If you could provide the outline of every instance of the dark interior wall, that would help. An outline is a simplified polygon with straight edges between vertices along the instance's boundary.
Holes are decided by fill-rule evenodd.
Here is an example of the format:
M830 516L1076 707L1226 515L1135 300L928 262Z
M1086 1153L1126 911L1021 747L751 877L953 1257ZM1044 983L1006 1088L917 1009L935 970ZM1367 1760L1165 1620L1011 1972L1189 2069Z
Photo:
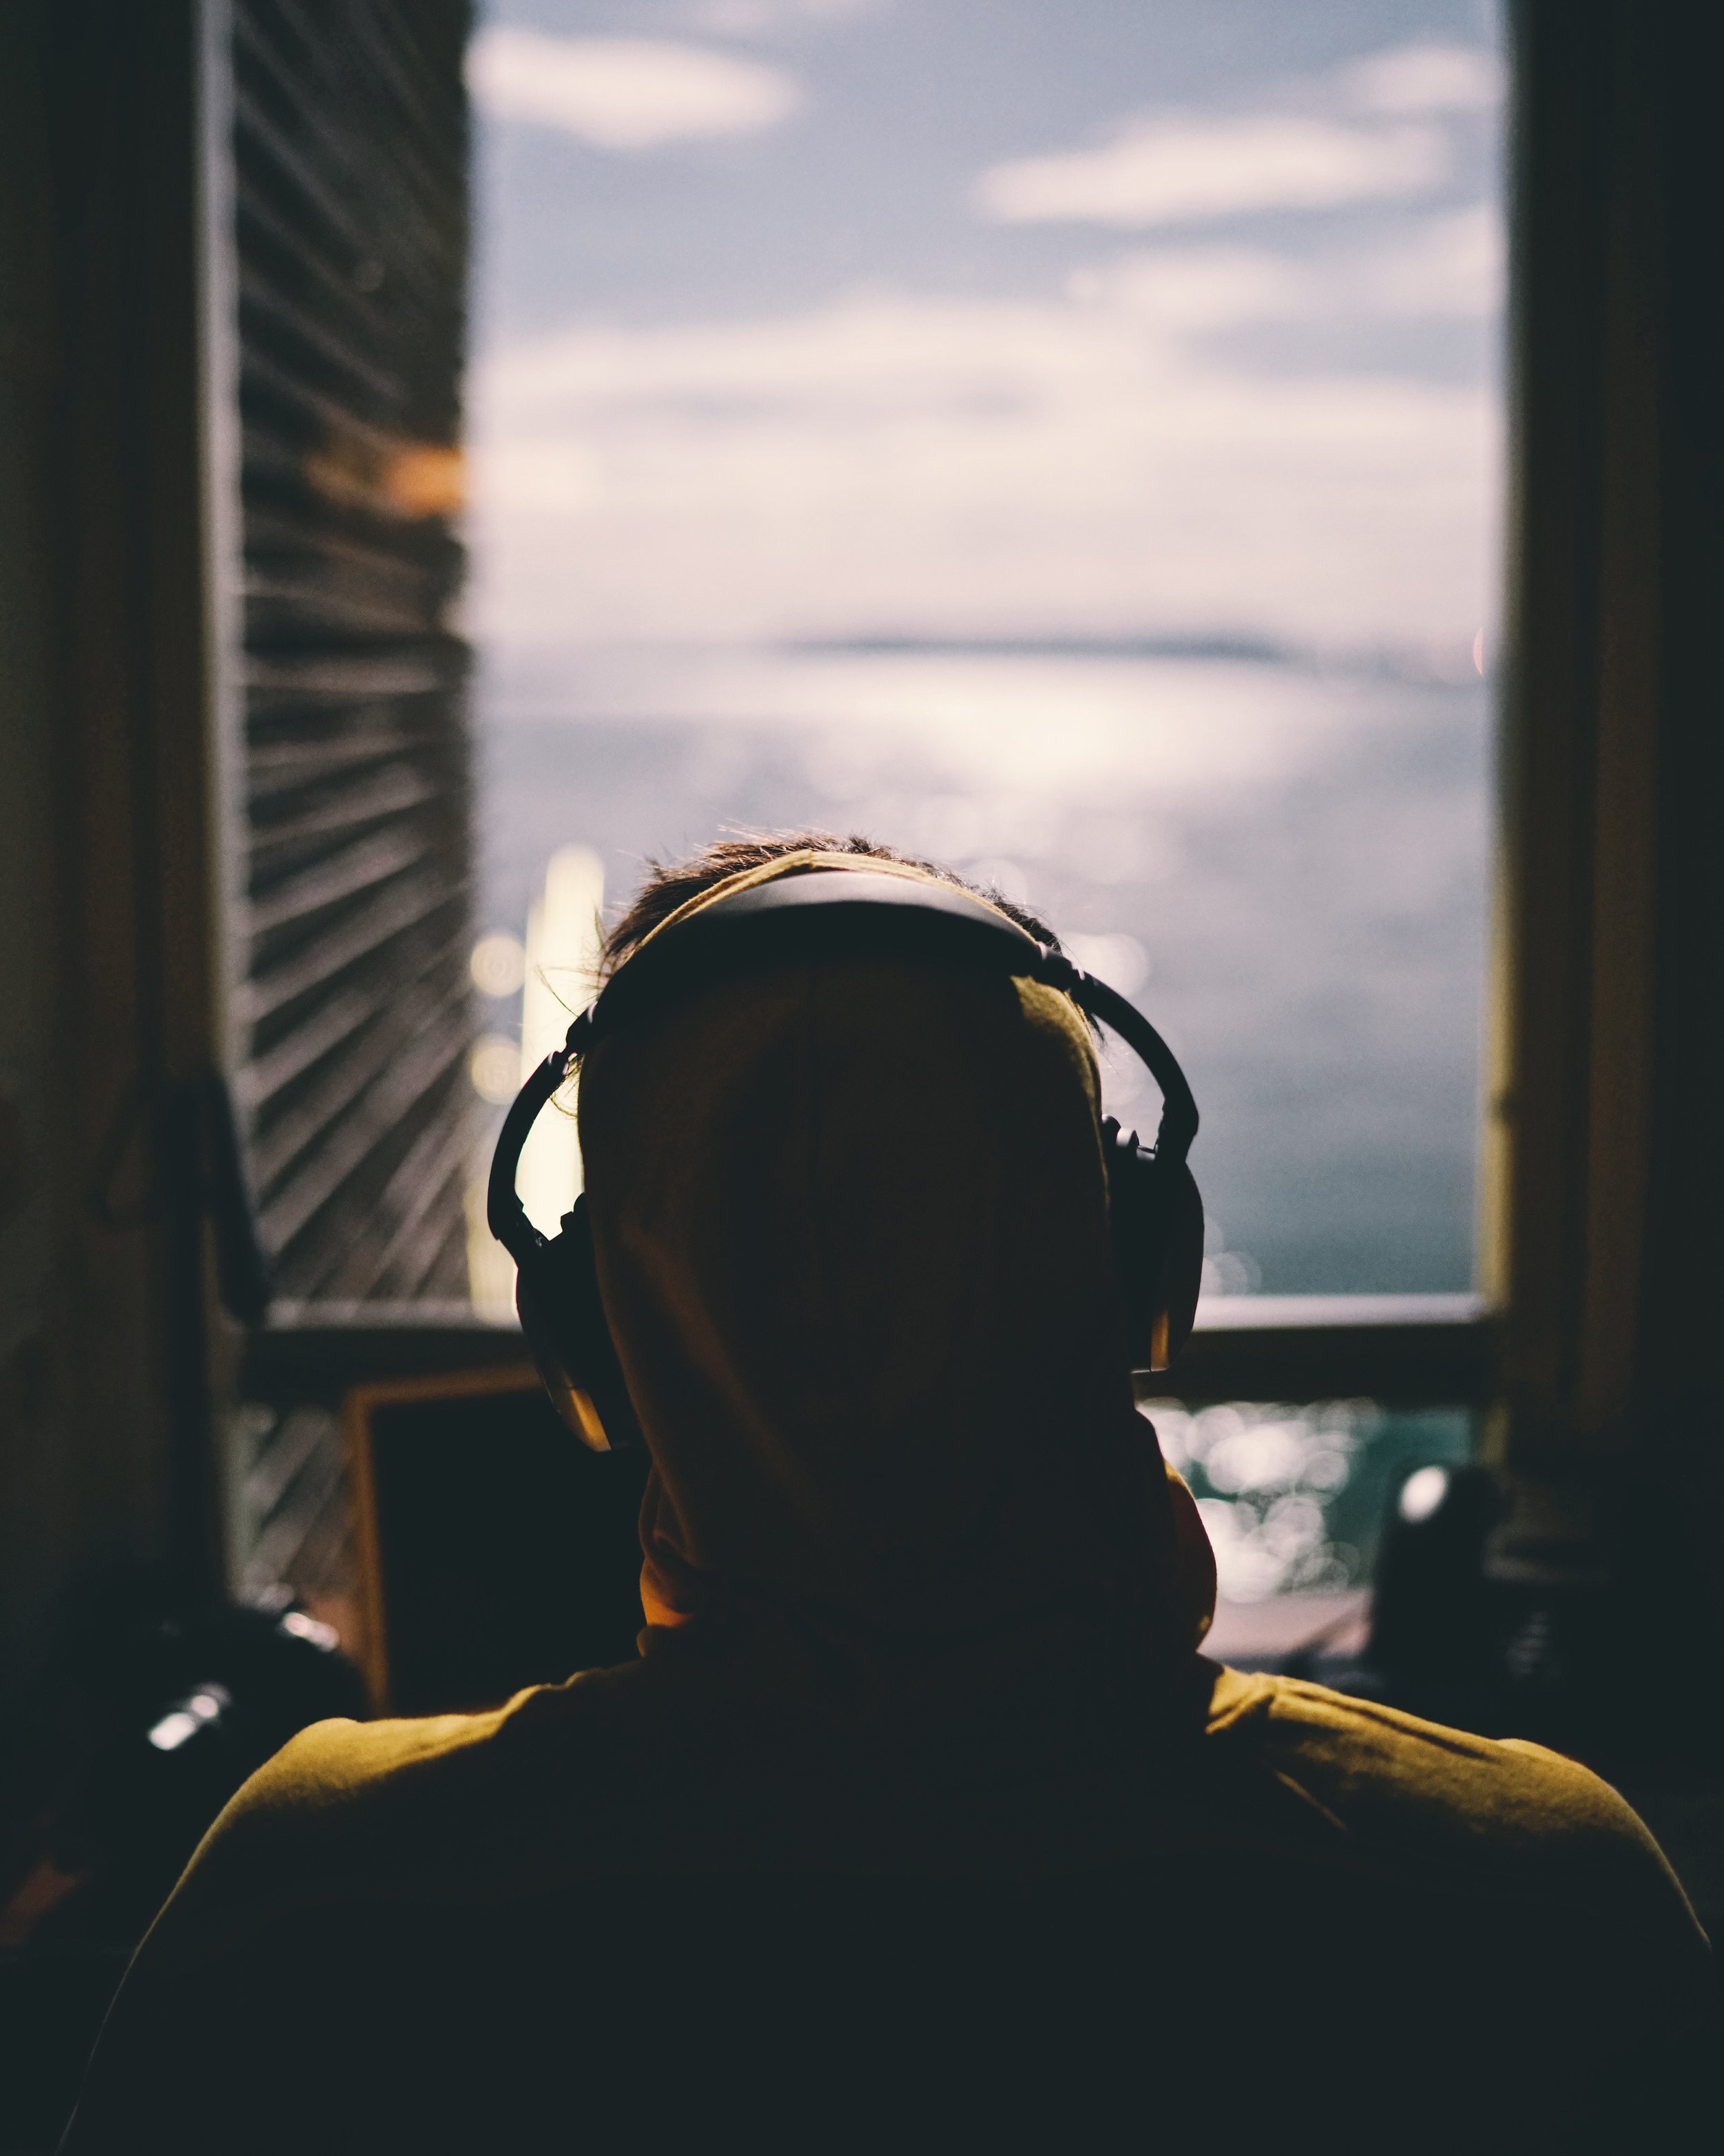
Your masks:
M209 1370L189 1081L210 1065L217 1044L208 516L198 235L203 218L196 9L190 0L14 0L0 12L0 1712L30 1688L80 1587L136 1565L210 1576L213 1524L205 1435Z
M213 1076L228 1075L248 1128L278 1296L432 1293L464 1301L467 1166L464 649L443 618L460 573L454 526L465 278L465 0L14 0L0 10L0 1713L29 1691L90 1587L142 1572L167 1576L180 1597L221 1584L216 1438L233 1336L213 1289L233 1308L234 1208L223 1203Z
M1658 548L1661 585L1660 741L1655 808L1660 843L1656 866L1657 944L1651 991L1657 1014L1658 1051L1651 1081L1643 1347L1650 1388L1667 1428L1704 1442L1714 1489L1724 1493L1724 1384L1717 1343L1724 1273L1724 661L1719 633L1724 617L1724 137L1718 123L1717 85L1724 59L1724 21L1714 7L1678 8L1659 54L1666 270L1659 457L1663 510Z
M1724 1389L1716 1352L1724 1174L1717 1105L1724 921L1716 823L1721 783L1718 622L1724 598L1724 312L1718 293L1724 162L1713 105L1724 21L1696 0L1523 0L1517 10L1510 680L1505 716L1503 975L1496 1024L1495 1286L1502 1310L1506 1460L1547 1494L1526 1522L1529 1552L1542 1541L1639 1578L1666 1635L1701 1656L1724 1641L1716 1542L1724 1508Z
M1656 56L1665 236L1658 456L1660 488L1658 741L1651 809L1658 839L1651 894L1656 923L1649 986L1657 1040L1648 1080L1645 1261L1639 1284L1639 1383L1648 1411L1647 1484L1678 1491L1683 1533L1674 1551L1660 1549L1657 1527L1640 1537L1642 1573L1660 1595L1674 1583L1696 1659L1711 1672L1724 1647L1724 1568L1718 1543L1724 1517L1724 1372L1718 1347L1724 1287L1724 661L1719 629L1724 617L1724 140L1718 124L1717 86L1724 64L1724 20L1712 5L1675 8Z
M0 1628L16 1651L41 1592L41 1517L52 1514L52 1456L57 1418L49 1400L41 1329L54 1208L46 1170L55 988L49 896L58 863L52 838L52 729L47 705L50 657L43 616L45 581L41 542L45 480L39 456L53 349L49 328L46 146L41 97L41 22L20 8L0 12Z

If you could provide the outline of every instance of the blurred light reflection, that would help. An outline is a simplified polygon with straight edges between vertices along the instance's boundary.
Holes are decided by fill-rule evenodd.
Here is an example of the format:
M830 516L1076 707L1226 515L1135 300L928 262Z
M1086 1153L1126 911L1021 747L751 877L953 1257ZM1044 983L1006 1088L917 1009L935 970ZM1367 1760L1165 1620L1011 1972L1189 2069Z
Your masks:
M1229 1403L1192 1409L1175 1399L1143 1402L1140 1409L1156 1428L1164 1456L1190 1483L1216 1554L1221 1599L1248 1604L1284 1594L1331 1594L1368 1583L1390 1491L1415 1491L1415 1502L1472 1453L1471 1417L1464 1410L1394 1411L1368 1400L1336 1400L1302 1405Z

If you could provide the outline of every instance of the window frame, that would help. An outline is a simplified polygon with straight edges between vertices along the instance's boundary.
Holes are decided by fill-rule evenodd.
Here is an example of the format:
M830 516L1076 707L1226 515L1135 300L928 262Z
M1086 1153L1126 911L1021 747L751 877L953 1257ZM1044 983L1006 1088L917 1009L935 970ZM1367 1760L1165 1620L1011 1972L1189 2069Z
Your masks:
M1643 242L1659 211L1649 130L1655 130L1657 25L1620 0L1521 0L1511 9L1509 486L1494 901L1479 1163L1479 1292L1470 1296L1251 1298L1208 1305L1182 1364L1153 1386L1198 1401L1372 1397L1396 1406L1465 1406L1484 1417L1486 1458L1517 1473L1566 1472L1577 1459L1631 1444L1650 1130L1651 1019L1644 988L1655 959L1651 816L1656 732L1644 723L1655 687L1634 658L1635 633L1650 631L1658 593L1634 562L1657 516L1648 427L1660 357L1635 341L1630 321L1660 272ZM520 1359L519 1334L475 1317L375 1305L340 1312L315 1306L277 1318L248 1341L241 1383L264 1390L310 1385L330 1397L350 1385L497 1366ZM1597 632L1600 595L1615 601L1610 633Z

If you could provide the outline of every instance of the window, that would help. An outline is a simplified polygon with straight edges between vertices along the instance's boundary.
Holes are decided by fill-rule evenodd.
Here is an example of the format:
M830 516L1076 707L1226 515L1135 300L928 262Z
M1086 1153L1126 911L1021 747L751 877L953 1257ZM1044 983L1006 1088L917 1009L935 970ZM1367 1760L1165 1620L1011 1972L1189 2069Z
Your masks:
M1187 1061L1206 1117L1196 1163L1212 1215L1204 1317L1176 1425L1240 1593L1347 1588L1363 1574L1388 1477L1460 1450L1485 1369L1470 1320L1496 568L1501 68L1491 20L1472 4L1152 11L1105 0L1060 10L941 0L641 8L494 0L469 48L480 239L465 408L469 502L458 526L461 116L445 97L459 10L372 34L355 9L336 128L317 115L337 80L273 0L249 0L235 18L253 924L242 1099L294 1344L265 1345L243 1448L253 1569L332 1543L330 1409L343 1380L438 1359L379 1323L509 1312L513 1281L475 1202L498 1108L587 995L597 912L630 889L646 855L680 853L729 825L854 828L944 859L1047 913L1085 963L1143 1002ZM528 1210L549 1227L579 1175L572 1125L545 1119L522 1166ZM477 888L467 896L464 647L454 632L463 528L469 547ZM1129 1058L1105 1070L1110 1106L1129 1122L1153 1116ZM1331 1404L1238 1409L1211 1487L1213 1407L1241 1398ZM305 1327L370 1317L372 1342L313 1350ZM490 1352L463 1329L444 1362Z
M1498 539L1501 65L1489 20L1470 0L1358 8L926 0L660 7L492 0L472 49L480 236L469 408L484 922L497 968L478 1082L500 1099L522 1055L509 938L528 942L525 1057L583 999L594 893L621 898L649 854L681 852L729 825L858 829L947 860L1046 912L1085 964L1142 1001L1184 1057L1206 1119L1195 1162L1210 1210L1213 1296L1464 1293L1471 1288ZM1128 1122L1154 1112L1131 1058L1108 1068L1111 1102ZM536 1207L546 1225L563 1209L572 1150Z

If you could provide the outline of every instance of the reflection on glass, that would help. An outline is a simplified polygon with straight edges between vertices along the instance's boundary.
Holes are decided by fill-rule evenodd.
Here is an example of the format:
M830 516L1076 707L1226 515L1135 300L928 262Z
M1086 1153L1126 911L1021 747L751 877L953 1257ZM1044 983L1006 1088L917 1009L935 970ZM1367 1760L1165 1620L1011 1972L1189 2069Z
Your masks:
M1369 1584L1388 1503L1395 1498L1404 1517L1423 1517L1434 1509L1447 1487L1447 1470L1473 1455L1471 1416L1462 1409L1390 1410L1368 1400L1352 1399L1294 1405L1230 1402L1191 1410L1176 1399L1156 1399L1141 1405L1157 1434L1164 1455L1191 1485L1217 1558L1219 1593L1224 1604L1252 1604L1277 1595L1338 1596Z

